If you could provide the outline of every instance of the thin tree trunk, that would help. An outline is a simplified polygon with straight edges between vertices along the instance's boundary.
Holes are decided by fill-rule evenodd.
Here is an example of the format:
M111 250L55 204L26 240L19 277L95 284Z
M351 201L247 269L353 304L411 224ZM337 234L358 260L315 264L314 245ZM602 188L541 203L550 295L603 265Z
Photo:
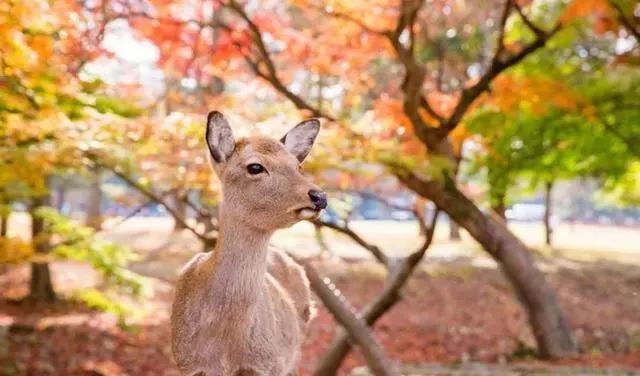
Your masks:
M97 230L101 230L102 222L101 208L102 198L102 191L101 187L102 175L100 169L96 168L91 175L90 182L86 215L86 224L91 227Z
M508 189L511 184L511 177L509 168L500 164L496 165L495 163L488 163L488 176L489 188L488 192L491 208L498 218L502 219L506 224L506 198Z
M188 208L186 202L184 201L186 193L184 192L177 192L173 197L175 211L184 219L187 220L187 210ZM174 224L174 231L180 231L186 228L183 222L176 221Z
M494 201L492 207L493 212L497 215L497 217L506 223L506 213L505 196L504 194L500 194L495 197L494 196Z
M550 248L552 244L552 236L553 230L551 222L552 208L552 196L553 182L550 181L545 183L545 191L544 204L545 206L543 222L544 222L545 240L545 244Z
M506 208L503 203L498 205L494 206L493 205L492 209L499 219L506 223Z
M431 200L468 231L500 265L513 286L527 313L537 342L540 355L546 358L562 358L576 353L576 344L571 334L571 330L560 306L556 295L547 282L543 274L537 269L530 251L525 244L509 231L505 224L491 216L485 216L474 203L459 191L452 179L445 176L442 180L426 180L404 170L398 177L406 185L420 195Z
M4 208L0 208L0 237L7 237L8 231L9 210L4 210Z
M38 261L31 262L31 273L29 299L48 301L55 301L56 295L53 286L48 262ZM32 204L30 212L32 219L32 240L37 255L44 255L48 253L50 248L49 239L44 235L45 227L45 220L35 215L35 210L40 207L49 205L50 201L49 192L45 195L40 197L34 198Z
M460 229L460 227L454 220L450 219L449 224L449 240L452 241L457 241L461 240Z

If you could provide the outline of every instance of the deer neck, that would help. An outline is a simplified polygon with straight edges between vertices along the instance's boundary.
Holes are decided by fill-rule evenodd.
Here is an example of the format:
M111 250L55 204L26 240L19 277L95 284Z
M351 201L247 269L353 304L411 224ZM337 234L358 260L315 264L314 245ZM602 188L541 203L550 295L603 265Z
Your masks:
M210 275L213 280L211 288L221 310L234 311L229 313L238 314L257 302L264 297L264 283L267 271L268 244L272 233L248 225L244 219L234 215L233 210L226 209L223 203L220 212L220 229L217 246L211 259L210 270Z

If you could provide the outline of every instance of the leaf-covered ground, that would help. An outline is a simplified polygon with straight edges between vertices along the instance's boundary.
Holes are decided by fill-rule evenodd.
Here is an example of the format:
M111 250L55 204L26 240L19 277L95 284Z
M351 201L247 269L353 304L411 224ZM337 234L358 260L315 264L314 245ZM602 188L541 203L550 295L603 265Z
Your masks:
M123 330L112 315L96 312L74 303L39 304L12 301L26 292L26 268L11 268L0 274L0 375L178 375L171 359L167 318L171 295L171 285L154 281L154 294L145 305L149 315L132 327ZM531 358L532 335L527 327L525 314L514 299L507 282L496 269L472 267L465 263L425 267L413 278L403 295L404 299L376 325L376 334L393 358L406 363L441 363L480 362L550 365ZM579 357L550 364L640 369L640 271L637 267L612 264L587 264L565 263L561 266L546 267L549 278L558 291L581 346L582 353ZM361 307L381 289L384 274L382 269L367 262L348 264L325 261L319 269L330 276L355 306ZM307 375L326 348L336 328L329 314L321 308L304 347L302 369ZM56 264L53 273L78 283L90 278L88 270L79 271L77 264ZM348 358L342 373L362 363L362 358L356 353Z

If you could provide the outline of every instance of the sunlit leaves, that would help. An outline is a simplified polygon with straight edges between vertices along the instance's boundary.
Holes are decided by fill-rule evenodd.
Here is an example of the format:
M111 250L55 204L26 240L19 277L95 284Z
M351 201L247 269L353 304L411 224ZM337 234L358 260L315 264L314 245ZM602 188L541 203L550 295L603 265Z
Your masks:
M37 210L36 215L44 219L47 224L48 234L54 242L53 247L53 253L57 256L78 261L88 262L93 268L101 273L109 285L123 288L135 294L142 291L143 285L141 277L125 268L128 263L135 260L136 256L129 248L105 241L97 236L92 228L81 225L65 217L52 208L42 207Z
M614 30L618 27L615 15L615 11L612 6L610 1L617 1L615 0L572 0L562 14L561 21L565 24L577 21L582 21L587 20L593 22L594 31L601 33Z
M636 206L640 205L640 161L636 161L631 164L627 170L622 176L606 180L605 191L602 197L607 201L616 205L623 206Z

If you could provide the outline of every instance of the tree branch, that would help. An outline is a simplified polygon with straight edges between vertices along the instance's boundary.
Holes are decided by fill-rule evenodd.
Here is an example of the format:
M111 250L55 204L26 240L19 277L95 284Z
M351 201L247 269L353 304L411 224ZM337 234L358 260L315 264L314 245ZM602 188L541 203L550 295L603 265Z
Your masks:
M181 226L187 229L195 235L200 240L210 245L215 243L215 239L210 238L200 233L194 228L187 223L185 219L164 200L125 174L120 171L116 168L109 168L113 173L130 186L145 196L163 206Z
M117 227L121 225L128 220L134 217L144 209L156 201L152 199L148 199L148 200L139 205L133 210L124 217L110 227L110 231ZM159 197L162 199L176 191L175 189L171 189L171 190L163 192Z
M252 39L256 46L260 55L261 61L265 65L267 72L262 72L258 63L254 62L249 58L245 58L254 72L260 77L266 80L271 84L273 88L282 94L294 104L299 110L306 110L316 117L323 117L332 121L336 119L318 108L306 101L300 96L292 92L281 80L278 76L275 64L267 48L259 28L255 22L250 18L242 6L234 0L230 0L227 6L242 19L246 22L251 33Z
M339 12L333 10L329 11L323 5L313 4L309 3L308 6L320 12L325 15L339 19L347 21L356 25L365 31L374 34L380 35L382 36L391 31L389 30L381 29L377 29L366 24L359 19L347 13Z
M423 108L432 116L440 121L440 117L430 106L427 100L423 97L422 88L426 75L426 71L423 65L418 63L413 53L415 36L414 34L413 25L422 4L422 0L402 0L396 25L393 31L386 32L385 35L391 44L405 70L405 74L403 82L401 86L403 93L403 110L413 125L417 136L423 143L427 144L431 143L433 128L428 126L420 115L419 108ZM409 37L409 47L405 46L400 40L402 35L408 29Z
M183 195L185 196L180 197L180 200L197 213L199 217L213 218L214 214L209 210L196 204L190 199L188 195Z
M427 99L423 96L421 96L420 99L420 104L423 109L431 116L435 118L438 122L440 122L444 121L444 119L441 115L437 113L429 103ZM438 81L441 82L441 80ZM440 73L439 76L440 78ZM442 85L437 85L440 86Z
M503 49L503 42L499 42L496 52L488 69L484 75L473 85L463 90L459 101L452 114L442 126L442 136L445 136L456 128L462 118L469 108L482 93L487 90L494 79L505 70L515 65L534 52L545 46L548 40L560 30L560 22L548 32L540 29L531 23L532 26L529 26L530 21L525 21L529 27L535 27L531 30L536 34L535 40L515 54L505 58L500 57ZM499 38L502 40L505 31L501 30ZM511 0L506 3L505 7L510 7ZM506 19L503 14L501 21L506 23ZM523 20L529 20L522 14ZM505 25L501 26L504 29Z
M333 316L341 325L349 336L360 348L365 358L370 369L374 375L379 375L384 376L397 374L394 370L391 362L373 335L369 327L353 313L351 309L345 304L343 295L336 289L329 286L320 276L307 260L296 259L304 268L312 289L325 306Z
M164 200L164 199L142 185L126 174L121 171L115 166L111 166L103 163L98 160L98 156L90 152L87 152L87 156L98 166L110 171L117 176L131 187L149 199L163 206L175 220L177 222L183 227L187 229L192 233L207 246L215 246L216 239L212 238L200 233L194 228L187 223L185 219Z
M516 10L520 17L528 28L538 36L543 35L546 33L545 31L533 23L524 13L521 7L517 2L518 1L508 0L508 2L513 2L513 6Z
M414 252L402 261L398 263L396 267L391 270L384 288L381 294L374 299L358 316L370 326L371 326L400 300L400 291L413 273L429 247L433 241L439 210L440 209L436 209L428 227L424 243ZM340 331L334 338L328 350L319 362L313 374L315 376L321 376L335 374L344 359L350 350L351 346L348 333L344 331Z
M492 59L491 65L494 65L501 55L504 50L504 38L506 31L506 22L510 13L511 7L514 2L513 0L506 0L500 19L499 25L500 25L499 33L498 37L496 50Z
M640 29L636 27L633 23L631 19L627 18L622 8L614 1L610 0L609 2L611 6L613 6L616 11L619 20L622 25L635 37L636 41L636 47L640 46Z
M379 247L366 241L355 232L346 224L341 226L335 223L318 219L311 222L320 226L326 227L343 234L346 235L362 247L369 251L377 260L383 264L388 266L389 261L387 256L382 251Z

